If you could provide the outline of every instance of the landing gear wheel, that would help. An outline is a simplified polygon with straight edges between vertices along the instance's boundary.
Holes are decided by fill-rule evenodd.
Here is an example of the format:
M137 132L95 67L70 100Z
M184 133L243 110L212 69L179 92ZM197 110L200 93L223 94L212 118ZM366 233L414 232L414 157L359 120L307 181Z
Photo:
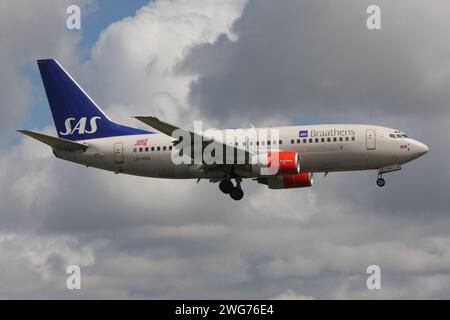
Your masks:
M243 190L239 187L233 187L230 193L230 197L234 200L238 201L242 199L244 195L244 194Z
M385 180L382 178L378 178L376 182L377 184L377 186L381 187L385 186Z
M230 194L230 193L233 188L234 187L232 182L230 181L232 180L222 180L219 185L219 189L225 194Z

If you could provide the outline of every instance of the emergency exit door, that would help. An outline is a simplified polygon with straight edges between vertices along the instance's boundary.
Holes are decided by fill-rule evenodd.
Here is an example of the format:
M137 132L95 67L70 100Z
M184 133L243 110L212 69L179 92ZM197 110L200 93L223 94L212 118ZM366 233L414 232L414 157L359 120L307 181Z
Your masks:
M121 143L117 143L115 144L114 145L114 159L117 164L123 163L123 144Z
M366 132L366 144L367 150L375 150L376 148L376 131L373 129L367 129Z

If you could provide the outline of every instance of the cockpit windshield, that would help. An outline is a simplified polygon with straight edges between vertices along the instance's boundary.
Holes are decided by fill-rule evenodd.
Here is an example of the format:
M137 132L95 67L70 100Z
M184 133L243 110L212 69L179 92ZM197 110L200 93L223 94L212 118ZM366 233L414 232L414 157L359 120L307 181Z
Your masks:
M399 131L395 131L394 133L389 134L389 137L395 139L409 138L407 134L404 133Z

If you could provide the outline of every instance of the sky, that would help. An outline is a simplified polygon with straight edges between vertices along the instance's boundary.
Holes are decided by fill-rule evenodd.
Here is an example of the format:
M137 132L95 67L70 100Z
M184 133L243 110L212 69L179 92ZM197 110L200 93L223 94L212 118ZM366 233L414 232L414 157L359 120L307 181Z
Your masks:
M62 299L197 299L201 298L270 299L450 299L450 185L449 146L445 139L450 133L450 44L446 33L450 28L450 4L444 0L432 0L433 5L417 0L379 1L217 0L128 1L84 0L41 0L38 6L32 1L0 0L0 58L4 62L0 76L1 111L0 128L0 299ZM207 182L163 180L117 175L57 160L48 147L16 133L19 127L55 135L55 130L35 61L41 58L56 58L114 121L142 128L131 115L153 115L187 128L197 119L214 128L321 123L372 123L400 129L431 147L429 154L405 166L402 171L386 175L386 187L376 187L376 172L331 173L326 177L316 174L313 188L293 190L271 190L247 180L243 185L246 197L237 203L220 193L217 186ZM66 266L79 264L82 274L82 290L66 290ZM67 6L75 4L81 7L82 19L81 30L68 30L65 26ZM376 3L381 7L382 30L367 30L367 6ZM373 264L381 267L381 290L367 290L367 267Z

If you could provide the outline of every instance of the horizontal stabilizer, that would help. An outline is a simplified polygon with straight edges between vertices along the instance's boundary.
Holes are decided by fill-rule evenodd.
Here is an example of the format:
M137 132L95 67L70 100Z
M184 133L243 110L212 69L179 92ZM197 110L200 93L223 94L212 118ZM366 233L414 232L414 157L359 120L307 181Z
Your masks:
M26 130L16 130L19 132L48 145L53 148L56 149L68 151L85 150L88 148L88 145L83 144L51 136L46 135L39 133Z

